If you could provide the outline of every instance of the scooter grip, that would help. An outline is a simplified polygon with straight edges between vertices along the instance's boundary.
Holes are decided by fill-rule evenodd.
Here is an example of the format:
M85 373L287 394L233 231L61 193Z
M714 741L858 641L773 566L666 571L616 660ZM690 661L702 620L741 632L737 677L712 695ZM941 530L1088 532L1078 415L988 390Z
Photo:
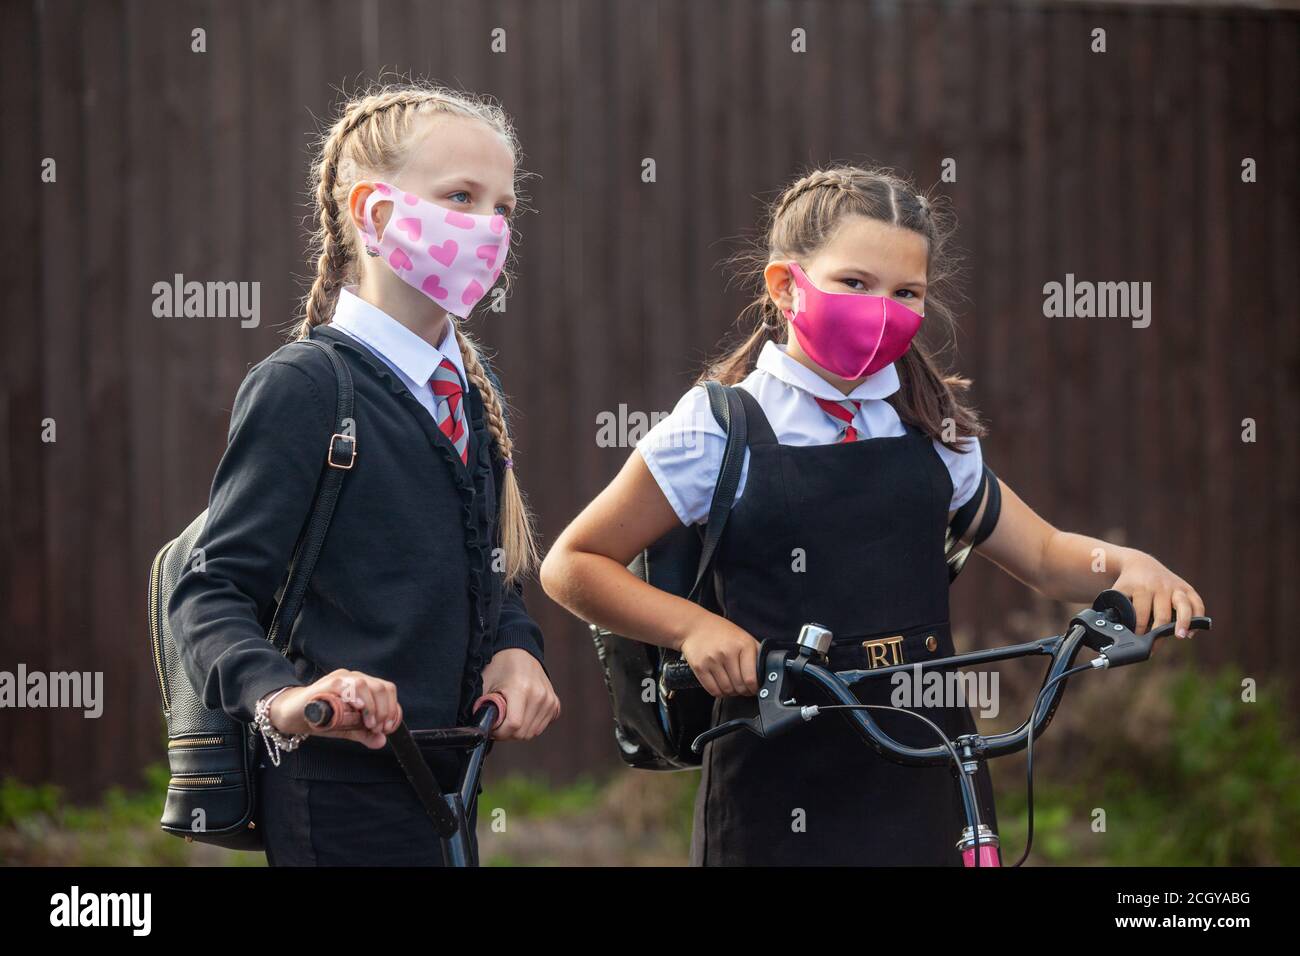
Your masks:
M304 718L315 731L330 731L355 728L361 726L363 722L362 714L346 706L338 695L330 693L323 693L312 698L304 707Z
M500 692L492 692L483 695L475 701L471 713L476 714L484 704L491 702L496 705L498 713L492 729L496 729L502 725L505 719L507 706L506 699Z

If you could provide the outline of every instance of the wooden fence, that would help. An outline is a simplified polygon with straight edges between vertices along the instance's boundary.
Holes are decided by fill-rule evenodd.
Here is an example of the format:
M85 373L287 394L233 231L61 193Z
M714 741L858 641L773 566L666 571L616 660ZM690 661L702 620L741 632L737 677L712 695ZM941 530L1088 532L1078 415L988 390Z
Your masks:
M985 454L1000 476L1058 526L1117 537L1158 554L1202 589L1219 626L1196 647L1207 663L1236 662L1267 691L1299 677L1297 564L1300 411L1297 266L1300 18L1289 12L1136 4L684 0L448 2L155 2L4 2L0 52L6 227L0 231L4 334L0 439L0 669L103 671L106 704L98 721L69 710L0 710L0 773L61 783L84 797L161 759L160 722L147 645L145 578L152 553L202 507L224 442L232 398L245 369L276 346L303 289L310 142L337 93L389 68L497 95L516 119L533 179L519 248L521 268L507 312L478 321L514 403L520 473L549 540L614 475L629 451L596 444L600 412L669 410L744 304L744 290L728 289L720 263L757 224L762 202L805 165L834 159L888 164L933 184L950 158L958 177L940 186L960 215L967 270L958 359L992 428ZM615 765L607 704L584 628L532 587L565 717L539 744L500 748L501 765L566 777ZM1058 624L1060 611L976 560L954 590L958 639L983 645ZM1086 280L1151 282L1153 321L1043 317L1043 285L1070 275ZM261 320L155 318L153 286L174 277L260 283ZM792 30L805 30L807 53L792 52ZM656 182L642 181L643 159L655 160ZM1095 29L1105 30L1106 52L1091 52ZM491 52L494 29L504 29L505 52ZM1243 418L1255 421L1256 441L1243 442ZM1254 160L1258 181L1242 182L1245 160ZM44 421L54 420L57 441L41 441ZM55 161L56 181L42 182L44 160Z

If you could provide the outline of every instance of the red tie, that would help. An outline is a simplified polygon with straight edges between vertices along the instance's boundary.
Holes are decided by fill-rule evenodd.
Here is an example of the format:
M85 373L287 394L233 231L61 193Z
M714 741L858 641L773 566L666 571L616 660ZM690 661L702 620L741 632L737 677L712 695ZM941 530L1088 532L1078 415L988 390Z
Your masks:
M861 405L860 400L853 400L849 399L838 401L816 398L818 405L826 412L841 423L842 429L836 443L851 442L858 440L858 432L852 424L855 413Z
M452 443L461 457L462 463L467 464L468 446L468 436L462 402L463 392L459 375L450 360L444 358L430 379L430 384L437 401L436 407L437 411L436 420L440 429Z

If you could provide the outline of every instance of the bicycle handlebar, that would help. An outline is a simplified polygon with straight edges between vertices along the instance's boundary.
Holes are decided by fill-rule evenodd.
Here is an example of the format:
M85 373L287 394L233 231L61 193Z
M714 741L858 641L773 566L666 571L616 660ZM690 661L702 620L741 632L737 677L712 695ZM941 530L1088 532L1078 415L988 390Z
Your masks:
M411 737L428 748L445 749L467 749L475 747L490 738L492 730L501 723L505 714L505 699L501 694L493 693L482 697L477 701L474 710L475 724L471 726L417 730L411 730ZM310 700L304 707L303 714L309 725L316 730L334 729L339 711L335 707L331 695L321 695Z
M1099 656L1086 666L1102 669L1148 660L1155 641L1174 632L1176 624L1172 622L1139 635L1134 633L1135 613L1127 597L1113 590L1100 594L1090 609L1080 610L1072 619L1067 633L1023 644L922 662L875 669L834 672L825 665L830 632L813 624L804 628L805 635L814 628L819 641L802 639L792 646L789 642L763 641L760 650L758 716L727 721L702 733L691 747L697 754L711 740L742 729L763 737L773 736L818 716L819 707L798 704L785 689L785 676L796 682L806 678L826 692L834 702L847 708L843 712L864 741L883 757L910 767L949 764L953 755L948 746L914 747L901 743L880 729L848 685L905 670L974 665L1038 654L1052 657L1042 688L1051 686L1050 697L1038 701L1028 718L1015 730L990 736L965 735L954 741L960 754L985 758L1002 756L1023 750L1032 735L1036 739L1050 722L1069 682L1065 676L1083 645L1097 651ZM666 662L660 680L661 695L701 687L685 660ZM1195 630L1209 630L1213 621L1208 617L1193 617L1188 627Z

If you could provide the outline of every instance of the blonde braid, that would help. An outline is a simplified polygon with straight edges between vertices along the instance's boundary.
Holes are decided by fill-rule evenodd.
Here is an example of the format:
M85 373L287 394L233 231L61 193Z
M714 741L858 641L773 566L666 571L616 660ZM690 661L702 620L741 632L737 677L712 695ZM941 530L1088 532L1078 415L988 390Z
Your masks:
M409 107L429 98L429 94L419 89L397 89L365 97L348 105L332 128L321 149L321 156L313 171L317 184L314 197L320 224L313 243L320 249L315 280L305 300L304 318L295 333L298 338L307 338L311 328L329 321L339 290L345 283L347 272L355 257L353 246L348 240L343 213L337 196L339 164L350 137L361 127L374 121L376 117L396 106Z
M507 428L501 400L482 364L477 343L458 326L454 325L467 376L479 391L483 399L487 427L492 436L497 454L505 464L504 475L500 498L500 523L501 545L504 553L506 582L511 584L531 573L540 559L540 551L531 515L515 473L513 458L513 443Z

